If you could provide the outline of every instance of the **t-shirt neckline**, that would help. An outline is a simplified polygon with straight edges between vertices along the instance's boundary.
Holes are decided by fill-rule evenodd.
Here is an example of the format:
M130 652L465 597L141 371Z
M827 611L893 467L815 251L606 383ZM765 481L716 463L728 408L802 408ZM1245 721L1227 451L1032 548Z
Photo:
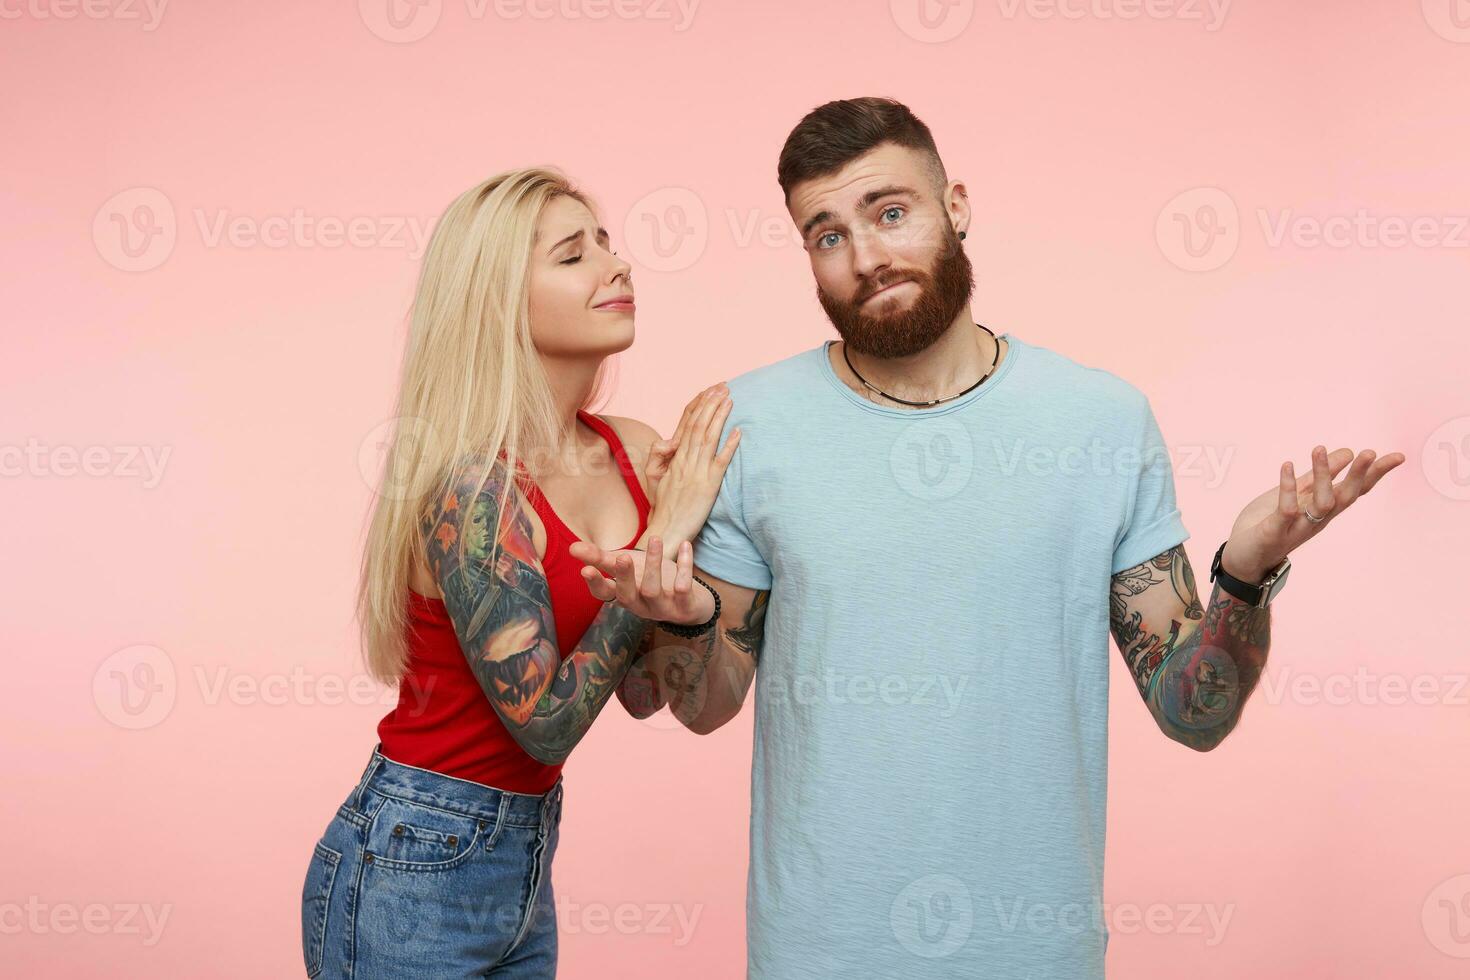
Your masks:
M902 408L884 405L868 400L855 392L838 377L832 365L829 350L835 340L826 340L813 352L820 360L820 368L823 374L840 395L859 407L876 414L904 418L941 416L966 407L996 389L1011 371L1018 356L1026 345L1007 330L998 336L1007 341L1008 351L995 372L973 391L956 400L927 408Z

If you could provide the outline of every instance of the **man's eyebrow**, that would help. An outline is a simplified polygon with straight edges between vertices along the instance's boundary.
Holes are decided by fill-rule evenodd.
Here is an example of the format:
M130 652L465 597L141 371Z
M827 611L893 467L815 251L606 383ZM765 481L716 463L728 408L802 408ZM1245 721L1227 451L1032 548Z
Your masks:
M915 195L915 191L910 188L898 185L889 185L868 192L859 200L857 208L860 212L865 210L877 201L885 197L906 195L911 197Z
M830 211L822 211L808 219L803 225L802 230L802 235L804 239L810 232L813 227L820 223L831 219L833 216Z
M913 189L899 185L888 185L868 192L860 198L856 208L860 212L865 211L877 201L886 197L906 195L912 197L916 193ZM807 236L813 227L832 218L833 214L829 211L822 211L810 218L803 224L802 231L803 239Z

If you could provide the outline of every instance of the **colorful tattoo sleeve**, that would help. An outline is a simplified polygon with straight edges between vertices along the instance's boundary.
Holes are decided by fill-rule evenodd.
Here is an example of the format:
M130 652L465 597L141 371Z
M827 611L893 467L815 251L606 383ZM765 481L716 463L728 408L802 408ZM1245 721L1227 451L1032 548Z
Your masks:
M478 493L473 476L454 489L421 524L429 561L462 648L483 691L516 740L534 757L545 763L562 762L588 729L618 684L651 629L650 624L615 603L604 604L576 648L563 659L559 654L547 580L533 543L533 529L520 492L513 489L497 529L492 529L508 473L500 461Z
M1213 748L1233 729L1264 668L1269 644L1269 612L1241 602L1216 585L1207 606L1201 606L1189 561L1181 544L1140 565L1121 571L1112 577L1110 604L1111 630L1137 687L1162 730L1174 740L1201 751Z

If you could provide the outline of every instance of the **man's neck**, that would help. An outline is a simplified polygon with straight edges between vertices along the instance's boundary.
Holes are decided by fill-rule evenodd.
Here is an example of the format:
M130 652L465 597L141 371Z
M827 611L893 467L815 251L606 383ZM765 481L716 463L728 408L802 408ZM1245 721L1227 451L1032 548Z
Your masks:
M989 372L994 361L996 371L1008 353L1008 343L992 339L990 333L978 327L967 308L933 345L908 357L881 359L847 349L846 354L862 377L888 394L909 401L929 401L954 395L968 388ZM877 403L900 408L904 406L869 390L848 368L843 357L844 340L829 346L828 357L839 378L857 393Z

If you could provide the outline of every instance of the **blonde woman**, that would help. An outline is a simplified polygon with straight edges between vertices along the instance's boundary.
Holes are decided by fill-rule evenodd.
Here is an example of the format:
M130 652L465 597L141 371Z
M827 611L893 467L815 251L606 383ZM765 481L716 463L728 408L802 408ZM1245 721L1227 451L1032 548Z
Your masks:
M736 432L715 452L731 404L723 383L696 394L668 442L643 422L587 412L602 385L608 356L628 348L634 340L634 299L629 265L612 250L590 200L554 169L534 168L502 173L459 195L435 226L417 285L396 413L400 420L371 522L360 582L359 611L368 666L376 678L399 685L399 704L379 724L372 758L314 848L302 890L303 953L309 978L554 977L557 943L550 865L558 844L563 762L615 691L629 712L642 718L663 706L659 686L644 665L654 623L593 596L569 545L584 540L612 550L641 548L677 598L673 628L708 623L717 609L712 591L693 583L692 540L705 520L739 440ZM663 541L678 549L665 559Z

